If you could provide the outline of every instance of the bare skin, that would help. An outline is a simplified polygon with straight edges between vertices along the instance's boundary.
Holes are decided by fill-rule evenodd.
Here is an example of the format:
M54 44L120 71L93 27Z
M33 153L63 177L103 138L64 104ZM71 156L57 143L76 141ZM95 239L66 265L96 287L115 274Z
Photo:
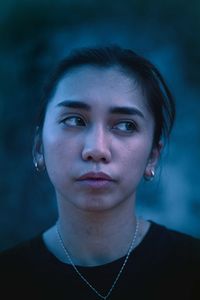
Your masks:
M126 255L134 234L136 223L135 209L136 193L137 188L144 174L149 175L156 165L161 149L153 146L154 120L146 105L146 99L136 81L123 73L117 67L107 68L100 68L85 66L76 69L67 74L60 82L52 99L47 109L43 130L42 137L36 137L35 148L35 157L45 165L51 181L54 186L57 198L59 217L58 221L63 240L75 264L85 266L93 266L108 263ZM55 225L44 233L44 240L48 249L61 261L68 263L66 256L58 241ZM148 230L150 225L147 221L140 220L139 232L136 242L136 246L142 241ZM82 180L82 176L91 172L101 177L102 173L109 176L109 180L102 178L89 178Z
M67 240L64 244L72 257L73 261L76 265L87 266L95 266L111 262L122 257L126 255L131 242L132 242L133 234L132 232L132 236L128 235L124 237L124 241L119 244L119 232L115 237L112 230L110 238L107 231L106 234L107 238L97 238L95 234L88 238L88 234L86 233L87 247L85 247L85 244L81 245L81 252L79 248L80 246L79 244L74 246L73 250L71 250L71 241L67 243ZM65 263L70 264L70 263L60 244L58 242L58 238L55 225L45 232L43 237L46 245L50 252L54 254L59 260ZM138 235L135 244L135 248L140 244L147 233L150 227L150 223L144 219L140 219L140 225ZM91 258L91 253L88 253L88 249L92 249L95 254L93 261ZM112 239L112 245L107 241ZM75 244L78 239L77 235L75 238ZM80 239L84 239L82 234ZM77 253L75 253L75 249L78 249ZM113 254L113 248L116 249ZM115 240L116 245L113 244Z

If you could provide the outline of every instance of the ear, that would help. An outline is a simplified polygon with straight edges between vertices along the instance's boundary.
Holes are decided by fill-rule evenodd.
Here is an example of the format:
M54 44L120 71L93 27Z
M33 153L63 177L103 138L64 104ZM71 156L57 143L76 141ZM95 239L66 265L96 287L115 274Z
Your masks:
M39 127L36 127L36 129L34 139L33 146L32 150L33 162L37 170L37 171L41 171L45 169L45 165L43 149L42 136L41 131Z
M155 174L155 169L157 164L160 157L161 151L163 147L163 145L161 141L157 145L153 147L151 152L145 169L144 176L146 180L149 180L153 178Z

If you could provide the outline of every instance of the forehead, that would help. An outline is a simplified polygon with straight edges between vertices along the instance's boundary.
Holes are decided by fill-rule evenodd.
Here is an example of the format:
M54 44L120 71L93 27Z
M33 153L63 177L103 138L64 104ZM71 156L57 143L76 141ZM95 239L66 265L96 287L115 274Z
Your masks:
M50 104L54 105L61 101L66 100L80 100L85 102L89 102L90 105L100 106L119 105L129 104L129 105L133 104L142 108L146 109L146 98L143 92L141 87L136 79L132 76L127 73L123 72L119 67L103 67L87 66L83 66L74 69L62 77L57 86L53 97Z

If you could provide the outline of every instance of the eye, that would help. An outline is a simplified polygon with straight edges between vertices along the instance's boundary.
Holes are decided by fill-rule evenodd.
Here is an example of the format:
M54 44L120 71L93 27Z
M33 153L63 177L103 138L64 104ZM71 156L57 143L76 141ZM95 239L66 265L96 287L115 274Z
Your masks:
M121 132L127 133L131 133L137 130L137 125L132 121L124 121L120 122L113 126L113 129Z
M62 119L62 123L63 123L68 127L81 127L86 126L86 124L84 120L82 120L84 119L78 116L70 116L68 117L63 120Z

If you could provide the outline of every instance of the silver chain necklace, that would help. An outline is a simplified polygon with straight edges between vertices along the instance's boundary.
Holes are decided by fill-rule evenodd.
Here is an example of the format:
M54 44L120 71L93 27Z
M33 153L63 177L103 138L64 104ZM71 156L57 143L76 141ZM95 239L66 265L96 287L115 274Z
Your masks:
M91 284L89 282L80 272L74 263L68 251L65 246L59 230L58 223L56 225L56 229L59 242L65 253L70 263L76 272L79 276L86 284L88 286L92 289L94 293L99 296L99 298L106 300L110 295L119 279L124 269L129 257L132 250L135 246L135 244L137 237L139 229L139 220L136 219L136 226L132 241L127 253L126 258L125 256L124 262L115 279L111 287L106 295L103 295Z

